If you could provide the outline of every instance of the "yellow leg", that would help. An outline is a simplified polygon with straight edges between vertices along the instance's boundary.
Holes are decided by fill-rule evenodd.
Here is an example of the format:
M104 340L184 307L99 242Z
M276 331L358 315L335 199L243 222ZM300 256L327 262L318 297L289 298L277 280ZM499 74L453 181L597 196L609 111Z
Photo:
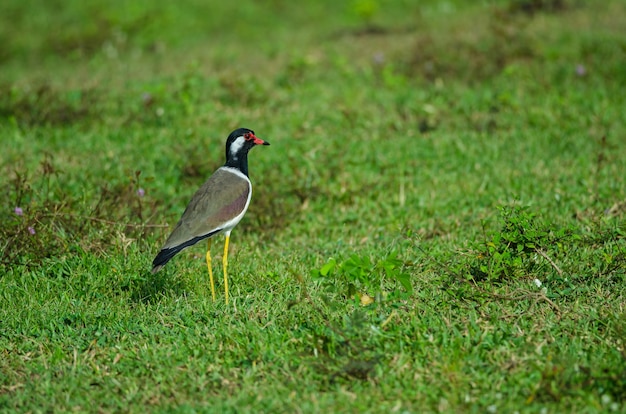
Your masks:
M225 297L225 301L227 305L229 301L228 279L227 274L228 259L229 239L230 237L228 233L225 237L225 244L223 258L223 269L224 277Z
M208 244L206 256L206 261L207 263L210 280L211 290L213 301L217 300L216 299L214 282L211 263L212 262L211 257L210 248L211 250L211 240L209 237L208 242Z

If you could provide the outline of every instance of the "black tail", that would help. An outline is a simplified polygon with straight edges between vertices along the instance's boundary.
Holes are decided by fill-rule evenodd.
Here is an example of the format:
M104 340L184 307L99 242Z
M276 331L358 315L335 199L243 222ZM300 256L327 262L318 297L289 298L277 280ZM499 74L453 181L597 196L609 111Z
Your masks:
M170 248L165 248L160 251L153 261L152 266L153 264L152 272L153 274L157 272L170 261L173 257L186 248L191 246L220 232L223 229L218 229L208 234L191 239L186 242L174 247Z
M163 266L177 254L181 251L188 246L177 246L173 248L164 249L160 251L153 261L152 266L153 264L152 272L153 274L160 270Z

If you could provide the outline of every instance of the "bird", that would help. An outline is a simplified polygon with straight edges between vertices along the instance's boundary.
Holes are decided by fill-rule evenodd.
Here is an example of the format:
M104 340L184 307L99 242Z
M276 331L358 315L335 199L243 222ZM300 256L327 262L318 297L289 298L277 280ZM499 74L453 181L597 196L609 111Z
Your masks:
M229 241L231 232L244 216L250 203L252 191L252 185L248 175L248 152L257 145L271 145L266 141L258 138L252 130L245 128L238 128L229 134L225 146L226 162L212 174L196 192L193 196L176 225L152 263L152 274L156 273L181 251L203 240L208 239L206 259L210 281L212 298L216 300L215 288L211 263L211 239L220 233L225 235L224 253L222 258L225 296L225 303L229 302L228 278L227 274Z

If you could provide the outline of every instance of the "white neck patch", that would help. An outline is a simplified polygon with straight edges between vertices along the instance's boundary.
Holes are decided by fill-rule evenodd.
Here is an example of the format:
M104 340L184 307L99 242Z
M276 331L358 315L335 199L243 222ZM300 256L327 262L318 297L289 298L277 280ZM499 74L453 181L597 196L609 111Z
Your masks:
M237 154L243 146L245 142L244 136L240 136L233 141L230 147L230 154L233 159L237 159Z

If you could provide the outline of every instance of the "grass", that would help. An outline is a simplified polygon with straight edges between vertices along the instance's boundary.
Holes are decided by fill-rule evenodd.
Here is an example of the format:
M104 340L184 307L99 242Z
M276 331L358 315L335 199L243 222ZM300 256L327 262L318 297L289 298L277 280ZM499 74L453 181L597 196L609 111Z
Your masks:
M0 409L9 412L87 411L284 412L623 412L626 408L626 283L626 122L624 94L626 51L622 30L626 9L620 1L421 2L360 1L315 2L299 8L280 1L177 5L145 3L67 1L63 8L32 1L3 3L0 9L0 134L2 145L0 184L5 195L0 201ZM250 175L255 186L250 211L232 234L230 264L232 304L211 300L201 245L185 251L156 276L149 273L151 261L195 189L222 161L226 134L241 125L273 144L250 153ZM215 263L219 263L221 241L214 243Z

